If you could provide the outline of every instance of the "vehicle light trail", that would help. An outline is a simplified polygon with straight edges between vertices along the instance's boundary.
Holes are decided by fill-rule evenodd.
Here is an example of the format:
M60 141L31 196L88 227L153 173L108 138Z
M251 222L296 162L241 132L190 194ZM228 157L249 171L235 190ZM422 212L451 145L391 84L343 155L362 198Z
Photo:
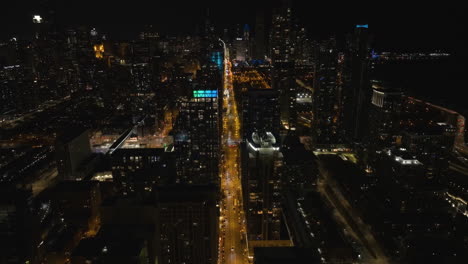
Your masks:
M245 216L243 212L242 203L242 194L240 174L240 154L239 143L241 139L240 134L240 122L237 107L235 100L233 85L233 79L229 57L229 52L225 47L225 53L223 79L223 94L222 139L222 144L221 175L221 190L222 196L220 222L219 254L218 263L223 264L235 264L248 263L248 256L246 240Z

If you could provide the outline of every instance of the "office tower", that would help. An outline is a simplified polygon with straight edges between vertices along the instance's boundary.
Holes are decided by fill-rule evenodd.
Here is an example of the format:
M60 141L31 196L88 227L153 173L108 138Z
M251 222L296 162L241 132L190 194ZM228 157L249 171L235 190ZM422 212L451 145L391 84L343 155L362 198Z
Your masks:
M243 30L243 35L244 41L245 39L248 43L250 40L250 26L247 24L245 24Z
M155 135L153 129L154 123L148 127L145 123L145 118L143 118L132 128L127 130L110 148L110 160L113 178L121 194L125 196L134 196L147 197L151 194L154 187L160 184L166 184L175 181L175 172L174 149L172 136L167 137Z
M272 73L272 87L280 92L280 99L281 123L288 129L295 129L296 125L296 87L294 71L295 66L294 57L294 44L291 21L291 9L289 1L286 1L281 8L276 9L273 15L272 28L270 38L271 53L270 54L272 61L273 68Z
M144 39L139 39L132 42L130 45L131 62L134 63L149 63L149 62L151 58L151 54L150 49L151 49L150 40L149 38L142 38Z
M312 57L314 48L311 42L308 53L310 54L306 56L304 52L304 58L307 58L308 63L304 61L295 66L295 74L297 87L296 96L296 105L297 121L301 128L306 130L310 130L313 126L314 117L313 116L313 96L315 91L313 86L315 77L315 62Z
M239 61L243 61L250 60L251 56L250 53L251 49L250 44L251 44L250 39L250 28L247 23L246 25L245 23L243 30L238 30L238 34L234 40L233 41L233 46L234 56L235 60Z
M9 81L5 81L1 83L0 84L0 104L1 104L0 108L0 112L1 114L6 113L14 109L15 107L15 89L13 89L12 85L7 82ZM4 75L1 72L0 75Z
M376 147L389 147L395 142L394 138L397 134L399 127L401 109L402 99L402 94L401 90L384 86L380 83L374 81L372 84L372 96L369 117L370 139L373 143L372 145Z
M34 36L31 44L32 62L32 68L35 83L31 84L37 92L38 101L41 102L52 99L56 94L51 84L55 83L55 73L58 67L57 62L58 52L58 48L54 39L50 38L50 22L48 17L37 15L33 15L32 20L34 31Z
M226 28L224 28L223 31L222 40L226 43L231 43L231 39L230 37L229 30Z
M252 58L252 46L251 31L250 27L247 23L246 25L245 23L243 31L243 36L245 48L245 60L250 61Z
M368 28L368 24L364 25L357 25L354 30L354 33L348 57L348 74L347 78L349 82L345 90L345 108L346 128L348 135L348 139L354 142L362 142L364 138L368 135L368 114L371 97L371 89L369 79L369 51Z
M210 61L216 65L220 71L223 71L224 64L223 52L219 51L213 51L211 54L211 56Z
M12 38L4 45L0 46L0 88L0 100L1 104L0 108L0 112L7 112L13 110L20 112L26 111L37 106L39 100L37 99L38 92L35 88L33 80L33 72L31 66L26 63L28 58L27 47L28 44L18 40L16 38Z
M205 88L207 86L201 86L193 89L190 98L183 100L176 125L175 142L175 148L177 155L177 163L176 163L178 182L192 183L196 184L215 183L219 182L218 168L219 162L220 140L219 104L217 87ZM215 71L218 72L216 66L214 66Z
M339 109L340 95L337 80L337 62L338 62L335 39L332 37L330 40L322 42L318 48L317 46L316 56L317 60L315 72L314 84L313 86L315 90L313 100L315 128L314 130L316 134L314 136L317 144L334 144L339 143L339 126L340 114Z
M78 90L80 92L94 88L94 80L95 64L96 54L94 50L94 46L91 41L91 36L89 27L80 26L76 30L76 62L79 69Z
M91 156L91 149L89 139L89 134L88 130L84 130L78 128L73 130L69 129L62 134L57 137L55 145L56 145L57 168L58 170L60 180L76 180L79 178L78 174L78 170L83 163Z
M218 209L216 205L218 189L214 186L178 185L173 186L159 187L155 190L156 199L157 231L158 242L157 251L158 263L182 263L205 264L213 264L217 263L218 238Z
M317 180L318 172L318 168L315 155L309 151L305 147L300 141L299 137L294 133L289 132L284 139L282 143L281 152L283 156L283 163L280 171L281 173L281 180L283 184L283 187L290 188L296 187L301 188L308 188L315 187Z
M67 72L66 76L67 84L67 93L69 94L77 92L79 89L79 78L80 70L78 66L78 59L77 46L76 31L75 29L69 28L64 33L65 43L63 46L63 57L64 65Z
M239 94L240 104L242 139L246 140L251 137L253 132L264 131L272 132L275 137L279 137L280 125L279 91L272 89L267 80L265 68L259 67L244 66L235 69L233 75L233 82L235 91Z
M32 19L34 34L33 39L37 40L42 39L45 37L45 23L44 19L41 15L37 14L33 15Z
M280 112L281 122L284 127L288 129L295 130L296 124L296 86L294 74L294 62L279 62L273 65L272 74L272 88L280 92Z
M152 92L152 77L150 65L147 63L133 63L128 67L130 68L131 80L131 87L133 88L133 92L135 95L142 94L148 94Z
M271 89L262 89L258 87L257 88L249 89L242 93L242 123L243 139L250 139L254 132L268 131L272 133L275 137L279 137L280 126L279 99L279 92L270 88Z
M292 30L292 16L291 5L289 1L285 1L280 7L275 9L273 14L272 21L272 26L270 38L270 44L271 48L270 55L273 63L280 62L288 62L293 60L294 50L294 46Z
M73 65L69 64L68 58L62 59L67 56L67 44L64 34L59 34L58 24L56 22L56 15L52 3L45 1L39 10L32 16L33 38L27 49L31 59L23 65L31 65L33 76L33 82L27 85L35 91L39 105L45 101L53 99L62 98L68 95L73 85L69 83L70 73L76 69Z
M210 11L211 10L207 9L207 14L205 18L203 29L200 36L199 48L199 52L202 56L202 60L203 60L202 64L204 64L204 59L209 60L210 55L211 57L211 52L218 50L217 51L223 49L219 46L221 45L219 38L215 33L215 29L214 25L210 19Z
M257 12L255 24L254 46L253 59L261 60L265 59L267 52L266 53L266 48L265 23L265 19L263 10L258 10Z
M153 84L151 63L153 55L155 51L156 42L158 38L157 33L153 32L151 27L140 34L140 38L136 40L131 42L129 47L130 49L129 70L131 77L131 85L134 90L136 94L148 93L152 92L152 84Z
M173 156L170 149L164 148L156 148L145 147L141 148L119 148L112 153L111 158L112 173L114 180L121 191L122 195L133 195L133 194L145 196L150 194L154 186L169 182L174 179L175 175Z
M141 40L145 43L142 47L147 47L147 53L143 53L143 54L147 54L148 57L149 55L149 60L152 61L155 57L156 56L158 51L157 46L158 41L160 40L160 36L159 34L152 25L146 25L144 29L140 34L140 40Z
M353 263L358 261L358 251L351 241L341 234L342 230L339 224L334 219L334 211L321 199L320 194L313 189L303 188L296 188L292 186L286 185L284 193L283 208L289 231L295 247L290 247L290 249L305 249L311 254L305 263ZM316 256L317 262L311 262L310 257Z
M338 140L341 142L346 142L347 132L346 134L345 117L345 113L346 93L345 91L348 87L349 82L346 78L348 77L347 73L346 62L346 53L343 51L339 51L337 54L336 75L337 95L336 109L335 113L337 114L338 121L337 119L338 133Z
M242 155L243 170L242 182L243 188L244 206L246 213L247 231L249 242L259 240L281 240L281 228L282 218L280 202L280 187L281 183L278 170L281 165L281 159L282 155L279 149L279 145L274 135L268 131L252 132L252 134L245 143Z
M211 20L210 10L208 7L206 10L206 14L204 22L203 33L204 37L208 38L212 38L214 35L214 31L215 29L213 24Z
M22 47L21 47L23 43L19 41L18 40L18 39L14 37L9 40L2 43L1 42L0 49L0 65L4 66L12 66L16 65L20 62L22 53Z
M234 50L234 56L235 60L240 61L245 61L247 57L247 44L246 40L241 37L236 37L233 42Z

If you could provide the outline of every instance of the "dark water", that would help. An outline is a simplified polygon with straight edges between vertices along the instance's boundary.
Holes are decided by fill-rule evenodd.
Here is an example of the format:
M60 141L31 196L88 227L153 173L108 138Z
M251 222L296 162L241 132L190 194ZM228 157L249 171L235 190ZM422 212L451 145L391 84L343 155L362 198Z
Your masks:
M386 82L392 86L402 88L405 94L413 96L454 110L466 116L468 115L468 83L467 81L468 75L466 63L462 58L449 57L444 59L427 61L407 62L388 62L384 64L376 64L372 74L372 78Z

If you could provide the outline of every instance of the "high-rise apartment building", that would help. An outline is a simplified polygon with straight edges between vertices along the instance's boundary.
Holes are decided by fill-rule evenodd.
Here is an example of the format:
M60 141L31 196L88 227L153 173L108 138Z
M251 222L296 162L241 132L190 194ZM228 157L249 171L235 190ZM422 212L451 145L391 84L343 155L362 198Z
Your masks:
M345 104L345 124L348 135L348 139L353 142L362 142L364 138L368 135L368 116L371 99L371 87L369 79L369 53L369 41L368 25L356 25L348 57L348 79L349 83L346 88L345 95L346 99Z
M280 189L281 183L278 171L281 165L282 155L279 149L279 145L273 133L266 131L255 132L249 137L244 146L242 157L243 172L242 179L244 203L247 225L247 232L249 240L280 240L281 236L281 228L282 218L280 202Z
M340 96L337 75L337 67L338 59L335 39L333 38L323 42L317 47L316 54L316 62L314 84L314 96L313 101L315 128L316 133L314 136L317 144L334 144L339 143L339 128L340 114L339 110Z
M160 187L155 190L156 199L157 231L157 253L158 263L182 263L205 264L213 264L217 263L218 238L218 223L219 213L216 203L218 190L216 186L175 185L173 186Z
M270 56L273 64L272 77L272 88L280 91L281 121L284 126L289 129L295 129L296 125L296 95L297 91L296 87L294 70L295 66L294 55L294 41L292 31L291 12L291 6L290 1L285 1L280 8L276 9L273 15L272 24L272 28L270 36L270 47L271 45Z
M112 153L111 158L112 173L114 180L121 191L122 195L130 195L135 194L142 195L151 193L153 188L159 184L166 183L174 180L175 175L174 164L174 157L171 148L119 148Z
M254 41L253 58L261 60L265 59L266 54L267 54L266 50L266 46L265 25L265 17L263 11L258 11L256 18L254 36Z
M217 89L206 90L202 88L199 89L195 88L189 98L182 101L178 119L176 122L175 149L177 156L176 166L178 182L191 183L219 183L219 178L218 172L220 144L220 125L218 91Z
M279 92L272 89L249 89L242 93L242 121L243 139L250 139L253 132L267 131L272 133L275 137L279 137L280 125L279 96Z
M370 139L376 147L389 147L395 140L392 138L397 134L399 127L399 122L401 110L402 98L403 95L401 90L386 87L377 82L372 82L372 93L371 104L369 114L369 119Z

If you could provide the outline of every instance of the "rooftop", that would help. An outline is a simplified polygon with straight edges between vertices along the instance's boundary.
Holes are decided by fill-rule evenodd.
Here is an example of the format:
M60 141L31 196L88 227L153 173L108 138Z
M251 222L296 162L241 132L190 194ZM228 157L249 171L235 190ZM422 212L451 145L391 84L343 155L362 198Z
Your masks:
M138 136L134 134L132 134L124 141L120 148L123 149L146 148L165 148L168 146L173 144L174 140L172 136L165 136L165 137L157 135Z

